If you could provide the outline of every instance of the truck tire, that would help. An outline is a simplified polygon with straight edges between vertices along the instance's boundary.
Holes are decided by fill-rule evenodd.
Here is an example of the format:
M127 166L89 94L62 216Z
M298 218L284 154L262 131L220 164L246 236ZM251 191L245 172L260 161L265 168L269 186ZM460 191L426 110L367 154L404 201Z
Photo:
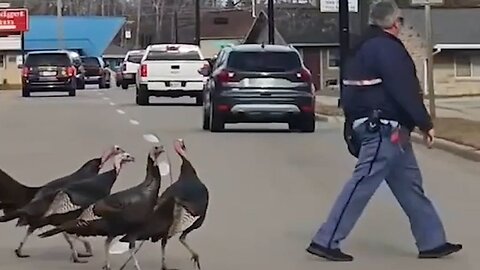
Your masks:
M310 115L301 119L299 127L301 132L304 133L311 133L315 131L315 123L316 125L315 115L311 114L313 115Z
M129 86L128 83L122 82L121 87L122 85L122 89L127 90Z
M141 106L148 105L149 103L149 98L148 91L145 87L139 86L141 87L137 87L136 92L136 104Z
M22 97L30 97L30 89L29 91L28 87L24 86L22 88Z

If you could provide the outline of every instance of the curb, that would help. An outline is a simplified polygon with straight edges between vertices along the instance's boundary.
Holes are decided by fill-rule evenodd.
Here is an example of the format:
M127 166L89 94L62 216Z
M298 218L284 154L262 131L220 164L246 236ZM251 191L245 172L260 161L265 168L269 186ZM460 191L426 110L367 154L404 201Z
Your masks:
M480 150L476 149L472 147L456 143L443 139L436 137L434 142L433 148L442 150L463 158L469 160L476 162L480 162ZM342 122L344 118L341 116L329 116L316 113L315 116L318 121L322 122L337 123ZM423 144L423 136L415 132L412 132L411 135L412 142L418 143L419 144Z

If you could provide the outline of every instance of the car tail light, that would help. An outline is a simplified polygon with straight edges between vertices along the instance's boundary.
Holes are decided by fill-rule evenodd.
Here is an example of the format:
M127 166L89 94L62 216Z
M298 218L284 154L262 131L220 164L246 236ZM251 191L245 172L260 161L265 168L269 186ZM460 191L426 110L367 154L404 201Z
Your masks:
M221 83L225 83L237 81L234 78L236 73L224 70L217 75L217 80Z
M311 83L311 74L309 70L304 68L302 68L302 70L296 74L297 78L305 82Z
M140 67L140 76L143 77L147 77L148 73L148 69L146 64L142 64Z
M29 67L23 67L22 72L22 77L28 77L31 70Z
M75 67L71 66L72 67L68 67L67 70L67 76L70 77L74 77L76 75L76 71Z
M226 112L230 110L230 107L228 105L222 104L217 106L217 110L221 112Z

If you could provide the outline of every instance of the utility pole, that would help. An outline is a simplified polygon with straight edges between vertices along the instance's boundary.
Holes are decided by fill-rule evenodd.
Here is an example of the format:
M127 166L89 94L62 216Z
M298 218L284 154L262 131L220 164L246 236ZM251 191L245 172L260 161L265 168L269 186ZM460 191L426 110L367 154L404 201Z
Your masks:
M135 46L138 50L140 47L140 30L141 18L142 0L138 0L137 6L136 25L135 42Z
M195 44L198 46L200 46L201 37L200 16L200 0L195 0Z
M268 6L267 13L268 19L268 43L271 44L275 44L275 28L274 9L274 0L268 0Z
M429 104L430 115L434 120L436 117L435 94L434 90L433 65L433 51L432 32L431 9L431 5L430 0L426 0L425 6L425 10L426 38L427 44L426 48L427 52L427 84Z
M59 49L64 49L64 41L63 24L62 13L63 5L63 1L61 0L57 0L57 27L58 43Z
M345 69L346 57L348 53L350 45L349 32L349 5L348 0L339 0L339 32L340 54L339 79L340 97L338 101L338 107L342 107L342 96L344 87L343 82L345 73Z
M178 34L178 13L176 9L174 12L174 17L173 15L174 21L174 34L175 40L174 38L174 43L177 44L179 43Z

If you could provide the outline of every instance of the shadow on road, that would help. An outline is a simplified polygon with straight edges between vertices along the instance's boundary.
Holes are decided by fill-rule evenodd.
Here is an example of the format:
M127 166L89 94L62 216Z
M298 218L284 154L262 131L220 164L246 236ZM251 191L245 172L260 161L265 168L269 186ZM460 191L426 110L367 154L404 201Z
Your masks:
M201 107L201 105L197 105L193 103L151 103L148 105L138 105L135 103L128 103L119 105L121 107Z

